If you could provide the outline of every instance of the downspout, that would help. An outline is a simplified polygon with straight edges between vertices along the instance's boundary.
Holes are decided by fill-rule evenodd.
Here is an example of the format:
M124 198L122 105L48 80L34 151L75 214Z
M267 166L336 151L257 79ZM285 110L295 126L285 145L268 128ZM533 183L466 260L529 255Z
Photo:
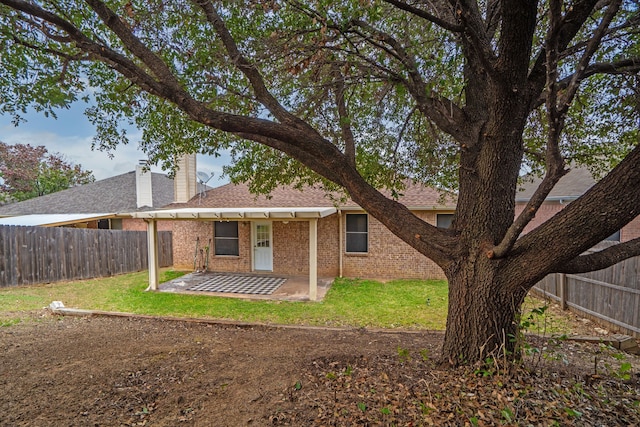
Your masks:
M339 277L342 278L343 276L343 229L342 212L339 208L337 212L338 213L339 223Z

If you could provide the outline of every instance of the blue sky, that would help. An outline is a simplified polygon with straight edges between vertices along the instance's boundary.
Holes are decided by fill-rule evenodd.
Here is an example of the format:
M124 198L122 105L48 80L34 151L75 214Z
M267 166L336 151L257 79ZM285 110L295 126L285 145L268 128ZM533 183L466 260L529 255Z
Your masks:
M107 153L96 150L91 150L92 139L95 131L92 125L83 113L85 108L84 104L76 103L68 110L58 110L56 119L33 112L26 115L27 123L23 122L16 128L11 122L11 117L6 115L0 115L0 141L10 144L23 143L35 146L44 145L50 153L61 153L67 161L82 165L83 169L91 170L97 180L124 173L134 170L138 161L146 159L145 154L137 147L135 130L129 132L131 143L125 146L118 146L113 153L114 157L110 159ZM212 186L216 186L227 181L220 179L223 164L229 161L229 157L224 155L217 158L198 155L197 160L197 170L205 172L209 174L214 173L214 177L208 184ZM152 171L163 172L159 167L152 167Z

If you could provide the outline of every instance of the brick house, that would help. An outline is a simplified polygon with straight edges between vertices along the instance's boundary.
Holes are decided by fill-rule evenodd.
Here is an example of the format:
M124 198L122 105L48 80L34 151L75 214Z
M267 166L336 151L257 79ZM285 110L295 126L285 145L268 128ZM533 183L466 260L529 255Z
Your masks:
M192 269L197 261L196 268L219 272L236 272L240 273L263 272L285 275L309 275L311 299L317 278L342 276L384 279L399 278L445 278L442 270L434 263L403 242L353 202L337 203L321 189L310 187L300 190L289 187L276 188L269 197L252 195L245 184L228 184L194 195L188 202L173 204L162 210L133 213L133 217L147 220L151 236L155 221L173 220L173 251L174 267ZM431 188L412 184L405 189L398 200L427 222L445 227L449 226L455 206L452 200L444 202L441 193ZM155 290L158 282L150 270L150 287ZM208 249L208 257L203 261L198 255L199 249Z
M595 184L595 180L587 168L576 167L572 169L564 176L559 181L547 197L536 214L535 218L531 221L522 232L526 233L534 229L549 219L561 210L568 204L579 197ZM520 214L541 182L541 178L533 178L525 182L519 190L516 196L516 216ZM605 240L621 242L627 241L635 238L640 237L640 217L638 217Z

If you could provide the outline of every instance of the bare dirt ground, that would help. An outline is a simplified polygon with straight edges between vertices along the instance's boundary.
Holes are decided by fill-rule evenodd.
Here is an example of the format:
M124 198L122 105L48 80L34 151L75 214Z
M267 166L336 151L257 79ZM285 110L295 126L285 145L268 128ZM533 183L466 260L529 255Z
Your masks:
M507 372L494 363L465 369L442 369L437 362L442 333L338 330L221 325L166 320L100 317L59 317L42 310L21 323L0 327L0 426L262 426L275 425L308 426L536 425L623 426L640 425L640 359L595 345L530 337L529 345L535 356L527 357L523 367Z

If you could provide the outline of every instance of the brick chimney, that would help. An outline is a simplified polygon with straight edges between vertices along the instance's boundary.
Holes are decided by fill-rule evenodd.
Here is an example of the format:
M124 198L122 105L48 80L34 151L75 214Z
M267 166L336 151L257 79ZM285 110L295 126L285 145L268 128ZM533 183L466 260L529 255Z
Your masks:
M197 194L196 163L196 154L187 154L178 159L177 164L177 168L174 179L174 202L179 203L186 203Z
M147 207L153 207L152 179L152 175L150 171L145 169L146 161L140 160L138 165L136 165L136 188L137 206L138 208Z

